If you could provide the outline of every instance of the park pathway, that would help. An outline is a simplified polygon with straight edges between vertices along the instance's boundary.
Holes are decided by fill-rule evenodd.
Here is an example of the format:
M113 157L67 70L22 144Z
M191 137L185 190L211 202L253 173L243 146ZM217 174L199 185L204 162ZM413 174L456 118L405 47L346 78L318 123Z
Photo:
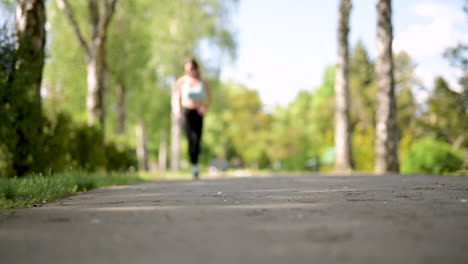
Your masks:
M196 181L158 181L95 190L38 207L0 212L0 263L90 263L225 264L263 263L267 264L318 263L468 263L468 177L399 175L373 176L367 175L340 176L310 175L306 176L282 176L258 178L237 178Z

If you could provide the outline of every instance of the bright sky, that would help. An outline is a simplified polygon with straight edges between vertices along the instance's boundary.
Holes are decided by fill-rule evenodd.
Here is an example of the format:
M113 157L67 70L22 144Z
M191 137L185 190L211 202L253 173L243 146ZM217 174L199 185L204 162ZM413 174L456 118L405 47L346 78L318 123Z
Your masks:
M238 59L234 65L226 66L223 70L223 79L232 79L259 91L262 100L268 105L285 104L293 100L299 90L310 90L320 85L325 66L336 63L337 53L336 30L337 26L338 0L329 1L317 0L241 0L239 9L233 20L237 27L239 44ZM465 16L462 10L463 0L393 0L394 52L406 50L418 65L416 73L427 87L432 87L434 76L441 75L450 81L452 86L457 86L457 73L442 56L444 50L460 41L468 42L468 29ZM350 45L354 45L361 38L371 55L375 58L376 36L376 19L375 0L354 0L351 21Z

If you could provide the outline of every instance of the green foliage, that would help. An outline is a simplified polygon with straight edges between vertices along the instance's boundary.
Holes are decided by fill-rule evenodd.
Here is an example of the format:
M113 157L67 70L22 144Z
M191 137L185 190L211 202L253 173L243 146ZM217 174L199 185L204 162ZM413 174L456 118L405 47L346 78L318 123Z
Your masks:
M377 88L376 87L374 64L373 60L371 59L365 46L359 41L352 52L350 59L350 121L352 129L352 133L351 137L352 143L352 156L354 169L362 171L369 171L373 170L375 157L374 151L375 133L374 125L375 121L375 101Z
M66 195L77 192L88 191L95 188L112 185L121 185L128 184L143 180L136 175L116 174L100 174L77 171L75 172L60 173L48 176L44 176L39 174L35 174L20 178L0 179L0 209L5 209L25 207L38 203L40 204L44 201L49 201L59 199Z
M37 158L36 159L40 166L33 167L29 167L29 171L40 172L48 174L58 172L67 171L71 169L80 169L88 171L92 171L100 169L106 169L109 171L127 171L131 166L136 167L136 157L135 150L123 144L119 144L112 142L108 142L103 146L101 142L100 130L96 128L87 126L87 124L73 121L68 114L60 113L55 116L50 118L44 117L44 123L42 127L42 132L38 140L40 143L40 150L36 152L31 152L30 155ZM14 158L14 153L7 148L3 148L1 168L3 177L8 176L24 175L8 167L12 162L7 159L9 157Z
M202 42L215 50L216 60L222 59L224 53L235 56L236 43L228 20L235 1L195 1L173 0L157 1L144 0L140 1L119 1L107 38L107 62L109 73L106 109L110 114L106 122L106 132L112 140L103 145L99 141L102 131L82 123L86 118L86 59L65 16L54 1L47 2L48 22L50 26L43 85L47 90L47 96L43 98L43 109L46 114L42 115L38 89L30 89L30 73L16 73L14 65L18 61L28 61L27 53L16 53L14 39L8 30L2 30L0 38L0 124L0 162L1 176L23 175L33 172L51 173L78 168L89 171L102 169L113 170L125 170L136 165L134 146L134 131L130 128L124 135L114 136L115 119L113 114L116 104L115 87L124 86L128 128L142 121L149 130L149 149L157 151L162 133L167 133L170 119L170 92L171 80L181 73L181 65L184 57L198 53ZM86 39L90 38L91 31L87 1L82 0L71 3L78 25ZM212 64L206 63L206 69L215 70ZM10 1L0 3L11 8ZM219 66L215 60L214 65Z
M459 80L460 85L464 88L462 92L464 96L465 100L465 108L468 108L468 43L464 42L459 42L456 46L448 48L443 54L446 59L448 59L452 67L460 69L463 74L461 76ZM463 7L463 11L465 15L466 21L468 24L468 1L465 1Z
M413 93L422 86L420 80L416 78L414 73L416 68L416 65L408 54L404 52L400 52L394 56L395 74L395 85L397 100L398 128L399 126L400 136L406 132L415 130L417 125L415 121L416 120L417 110L415 99Z
M3 26L0 32L0 102L0 128L0 171L2 172L0 176L6 175L14 173L13 164L13 155L12 150L17 140L17 136L13 124L15 123L16 115L15 110L12 105L12 100L15 98L11 88L12 86L12 82L11 77L14 70L15 56L15 50L12 35L8 34L7 26Z
M362 123L359 123L354 126L352 137L352 152L354 165L354 169L360 171L373 171L375 162L375 130L373 126L369 127L365 127Z
M131 168L137 168L137 161L134 149L130 148L124 144L112 143L107 143L105 148L106 166L106 171L127 171Z
M457 146L467 148L468 146L468 108L466 108L466 103L464 95L453 91L450 89L447 83L443 78L440 77L435 80L435 86L430 96L427 104L428 108L422 118L428 134Z
M457 46L447 49L444 54L444 57L449 60L453 67L461 69L463 73L459 80L460 86L464 87L464 91L465 96L468 96L468 59L468 43L459 43ZM464 10L468 18L468 8Z
M241 85L227 81L224 86L216 91L213 109L206 117L204 133L204 149L218 157L230 159L238 156L246 165L256 167L267 166L269 163L265 152L267 148L266 138L271 120L270 116L262 111L262 104L256 91L248 89Z
M459 170L463 164L463 155L447 143L429 138L424 138L414 142L406 156L402 165L402 173L430 173L437 174L453 172Z
M38 89L29 76L32 70L38 70L33 66L23 67L17 68L18 62L24 62L29 60L31 55L25 45L21 50L16 51L13 36L9 29L0 31L0 132L0 164L1 176L17 174L22 174L34 171L40 171L42 167L41 159L42 155L41 150L41 127L42 121L41 104L39 96Z
M171 90L174 81L182 72L182 61L187 56L198 56L205 76L213 90L213 105L205 119L202 159L206 164L214 157L230 159L240 158L246 167L272 168L274 164L281 164L284 170L308 170L322 158L333 152L334 88L335 69L332 65L326 69L321 86L309 91L301 91L289 105L265 112L257 92L239 84L219 81L219 70L226 56L232 59L236 54L236 41L229 19L236 1L139 0L135 1L119 1L107 37L108 90L105 97L107 116L105 131L108 142L101 144L101 131L82 123L86 118L86 72L85 57L64 14L57 7L55 1L48 1L49 40L43 86L47 88L47 95L43 101L44 114L34 116L31 105L37 106L37 99L25 83L23 76L15 75L15 62L20 55L15 52L15 44L11 35L0 36L0 168L3 176L23 175L32 172L55 173L72 169L122 171L136 166L134 125L143 123L148 132L148 145L152 157L156 156L162 135L169 135ZM401 53L394 56L401 158L404 165L410 163L415 139L431 136L462 149L468 147L466 93L461 94L451 91L444 79L438 79L431 93L425 113L415 105L416 89L421 85L414 75L415 64L407 53ZM374 164L376 90L374 62L360 41L350 55L350 90L353 164L357 170L373 170ZM122 134L116 134L117 87L124 87L127 130ZM86 39L91 35L86 0L71 2L78 23ZM75 190L84 190L98 186L86 177L75 182ZM458 67L465 62L462 47L449 54ZM15 180L2 187L3 197L15 197ZM331 160L322 160L321 170L331 169ZM203 48L211 51L210 59L204 57Z
M46 118L43 128L43 157L42 161L45 166L47 173L62 171L69 169L73 166L69 164L72 156L69 152L70 146L73 142L70 142L70 136L74 128L74 125L69 115L61 113L52 118Z
M352 150L354 167L356 170L371 171L374 169L375 156L375 112L376 84L374 66L374 62L370 57L364 45L359 41L353 51L350 58L350 89L352 137ZM414 90L421 85L420 81L414 76L415 65L410 56L404 52L394 55L396 95L397 99L398 125L400 133L400 153L405 153L414 138L423 133L416 135L416 131L420 131L417 126L417 111L413 94Z
M211 48L212 60L200 58L201 63L204 67L203 71L208 76L218 71L225 53L232 59L235 55L236 44L229 17L237 1L221 1L217 0L201 1L169 0L154 1L148 0L138 1L119 1L109 28L107 39L108 88L106 92L106 104L105 138L125 145L136 146L134 126L142 122L148 132L148 146L152 157L156 156L162 136L169 133L170 119L170 94L172 81L182 73L182 63L185 57L200 55L202 45ZM56 5L56 1L50 1L48 6L50 27L49 58L46 65L45 82L48 92L48 97L45 103L46 110L55 114L62 112L70 113L74 120L82 121L86 120L86 78L85 57L64 14ZM87 40L91 36L86 1L80 0L71 3L76 19ZM125 123L126 131L122 134L116 132L117 123L116 109L118 100L117 87L124 87Z
M99 169L106 169L109 171L127 171L131 166L136 167L136 155L134 149L128 147L124 144L118 144L110 141L103 146L101 142L100 130L94 127L90 127L84 123L77 123L72 121L71 117L65 114L59 114L54 120L49 122L45 129L45 138L43 147L46 159L44 161L46 165L46 172L54 171L54 172L72 169L80 169L89 171L93 171Z
M105 166L105 154L101 139L102 138L100 134L101 130L95 127L90 127L84 123L80 123L71 131L69 141L70 139L70 150L72 158L71 164L74 167L92 171L101 168Z
M325 70L322 85L316 88L312 91L301 91L297 96L294 101L285 107L276 108L272 115L271 128L271 132L268 138L267 153L272 164L281 164L281 169L288 170L302 171L316 168L321 162L317 161L328 148L333 145L334 89L335 68L332 65ZM322 166L321 169L327 169L327 166Z
M44 79L43 84L47 90L48 95L44 105L45 110L55 113L65 112L71 115L75 120L86 121L86 64L85 55L76 38L73 31L65 17L56 5L56 1L48 1L47 7L48 17L48 23L52 26L48 38L47 55L44 71ZM85 14L86 6L83 1L73 1L73 11L77 12L76 17L78 23L81 29L87 33L88 29L85 25Z

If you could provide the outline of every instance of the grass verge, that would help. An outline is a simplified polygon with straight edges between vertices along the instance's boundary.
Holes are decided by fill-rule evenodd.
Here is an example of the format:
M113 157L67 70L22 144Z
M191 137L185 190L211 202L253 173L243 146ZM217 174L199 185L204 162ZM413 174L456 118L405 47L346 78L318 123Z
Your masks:
M19 178L0 178L0 209L7 209L28 207L48 201L56 200L73 193L86 191L100 187L118 185L123 185L137 182L145 180L145 179L135 174L110 174L98 173L76 172L67 172L63 173L59 173L48 176L38 175L31 175Z

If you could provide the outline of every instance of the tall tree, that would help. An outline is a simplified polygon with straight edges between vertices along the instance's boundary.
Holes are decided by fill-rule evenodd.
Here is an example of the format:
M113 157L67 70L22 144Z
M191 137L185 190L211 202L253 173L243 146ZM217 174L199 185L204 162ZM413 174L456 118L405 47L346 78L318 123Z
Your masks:
M452 66L461 70L461 75L459 81L460 86L461 84L462 90L462 95L464 99L464 104L465 110L468 114L468 43L465 41L463 41L458 43L455 47L451 47L444 52L444 57L449 60L449 61ZM468 0L465 0L463 7L464 14L465 14L467 25L468 23Z
M374 62L370 57L366 48L360 40L354 48L350 57L350 92L349 97L353 99L350 103L350 119L352 130L354 131L355 126L360 125L366 129L370 129L374 126L375 114L375 105L376 107L375 99L376 95L375 78L375 66Z
M340 171L348 171L352 169L351 158L351 151L349 111L349 51L348 36L350 28L349 27L349 20L352 4L350 0L341 0L339 8L338 37L338 50L339 58L336 70L335 93L336 102L335 119L335 136L336 160L336 169Z
M30 85L33 90L35 99L38 103L38 107L40 108L40 92L45 54L44 49L46 38L45 24L46 20L46 12L44 2L44 0L18 0L16 7L16 31L18 56L16 64L17 74L21 75L22 79L24 85Z
M395 54L394 59L395 92L397 100L398 118L398 125L401 136L406 129L409 132L414 129L417 110L415 99L413 94L414 90L422 86L420 80L416 78L414 73L416 68L416 64L412 60L410 56L406 52L402 52Z
M423 116L423 121L429 130L428 132L437 138L437 139L445 141L451 144L456 148L466 148L468 145L468 111L465 105L466 103L463 93L458 93L451 90L445 80L438 76L435 81L435 86L429 97L427 107L427 111Z
M70 5L67 0L56 0L59 7L65 14L71 25L81 47L86 55L87 71L87 99L86 103L88 117L88 125L100 125L101 129L104 129L105 113L105 106L106 76L107 72L106 65L106 44L108 27L114 12L115 7L117 0L107 0L103 1L93 0L87 0L89 15L89 21L91 28L91 39L87 41L78 25L75 15Z
M391 0L377 0L377 10L378 14L377 29L377 48L378 56L376 62L377 92L376 132L376 160L375 169L377 173L392 172L399 172L398 147L398 136L397 115L395 95L395 88L392 46L393 38L392 15L392 4Z
M40 144L42 128L42 114L41 97L40 93L45 54L44 49L46 38L45 24L46 20L46 12L43 0L18 0L16 4L16 54L15 71L13 75L13 85L16 95L13 95L11 107L15 108L17 124L15 123L17 140L14 152L14 163L13 167L18 175L22 175L30 171L42 171L40 159Z
M417 65L406 52L402 51L394 55L394 65L395 87L395 91L398 116L399 146L399 150L400 162L404 162L405 157L416 139L422 136L426 133L424 126L420 119L420 114L422 109L419 109L414 94L423 87L421 81L416 77L414 73Z

